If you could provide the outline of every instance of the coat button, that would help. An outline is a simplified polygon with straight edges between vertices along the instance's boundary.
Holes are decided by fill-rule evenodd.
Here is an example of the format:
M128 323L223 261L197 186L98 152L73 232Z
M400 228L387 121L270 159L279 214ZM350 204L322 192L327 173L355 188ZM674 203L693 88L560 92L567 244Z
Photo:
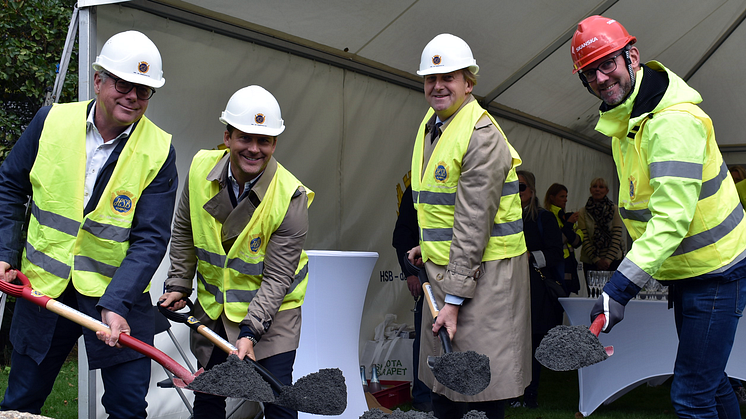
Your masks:
M443 275L442 273L438 273L436 276L436 280L441 281L443 280Z

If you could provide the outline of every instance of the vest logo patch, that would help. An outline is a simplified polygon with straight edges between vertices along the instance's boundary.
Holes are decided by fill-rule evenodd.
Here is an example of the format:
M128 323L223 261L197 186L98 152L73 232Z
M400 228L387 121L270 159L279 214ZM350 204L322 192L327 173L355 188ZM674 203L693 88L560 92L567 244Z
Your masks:
M264 124L265 120L265 116L263 114L259 113L255 115L255 122L260 125Z
M630 200L634 200L636 190L635 183L635 178L631 176L630 176L628 180L629 182L629 192Z
M249 242L249 249L251 252L256 254L261 247L262 243L262 241L261 237L257 235L257 236L253 237Z
M434 172L434 176L435 180L439 182L443 182L447 181L449 175L447 166L445 162L442 161L437 164Z
M143 74L148 73L150 67L148 63L144 61L142 61L138 63L138 71Z
M133 199L134 195L127 191L118 191L113 194L112 201L112 208L115 213L121 215L127 214L134 208L134 204Z
M432 58L432 63L437 66L438 65L440 65L442 61L442 59L440 55L434 55Z

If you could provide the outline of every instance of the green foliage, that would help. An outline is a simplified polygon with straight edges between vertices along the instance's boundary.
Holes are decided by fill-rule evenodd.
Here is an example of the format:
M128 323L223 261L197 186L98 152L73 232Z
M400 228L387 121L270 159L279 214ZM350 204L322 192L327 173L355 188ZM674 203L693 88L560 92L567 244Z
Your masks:
M4 159L16 141L43 103L47 92L53 88L57 70L62 54L75 0L0 0L0 162ZM71 57L61 97L57 102L69 102L77 99L77 40Z
M57 377L50 395L42 408L41 414L45 416L57 419L78 419L78 371L77 358L71 356L63 365L59 374ZM4 394L11 367L5 367L0 372L0 400Z

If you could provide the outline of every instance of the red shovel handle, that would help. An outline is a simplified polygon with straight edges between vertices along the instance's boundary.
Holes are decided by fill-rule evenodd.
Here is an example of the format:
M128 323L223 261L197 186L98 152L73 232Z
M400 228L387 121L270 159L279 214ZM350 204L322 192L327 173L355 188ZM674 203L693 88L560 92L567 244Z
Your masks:
M605 315L603 314L599 314L594 320L591 325L589 329L591 333L593 333L597 337L603 328L606 321Z
M85 314L32 289L28 279L21 271L17 271L17 277L23 285L16 285L0 280L0 291L16 297L21 297L85 327L94 331L102 331L110 333L111 329L103 323ZM134 350L154 360L163 366L187 384L191 383L196 376L161 351L129 335L122 333L119 337L119 342L124 346Z

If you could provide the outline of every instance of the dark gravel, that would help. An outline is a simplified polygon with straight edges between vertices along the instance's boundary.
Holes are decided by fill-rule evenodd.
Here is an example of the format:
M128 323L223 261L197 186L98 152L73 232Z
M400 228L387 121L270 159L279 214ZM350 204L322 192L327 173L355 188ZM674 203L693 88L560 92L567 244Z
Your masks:
M317 372L309 374L296 381L294 385L283 387L276 403L295 410L320 415L341 415L347 407L347 390L344 377L340 369L334 368L332 369L322 369Z
M468 351L464 352L451 352L435 358L435 360L432 370L435 377L440 383L452 390L465 395L474 395L479 393L485 389L489 385L491 378L489 359L486 355L480 354L473 351Z
M271 403L275 401L274 394L270 386L258 373L252 364L239 359L236 355L229 355L226 361L200 374L186 388L194 391L237 398L241 398L259 402L266 402Z
M544 366L555 371L571 371L598 363L608 358L603 346L595 335L585 325L569 326L560 325L551 329L543 339L536 351L535 358Z

